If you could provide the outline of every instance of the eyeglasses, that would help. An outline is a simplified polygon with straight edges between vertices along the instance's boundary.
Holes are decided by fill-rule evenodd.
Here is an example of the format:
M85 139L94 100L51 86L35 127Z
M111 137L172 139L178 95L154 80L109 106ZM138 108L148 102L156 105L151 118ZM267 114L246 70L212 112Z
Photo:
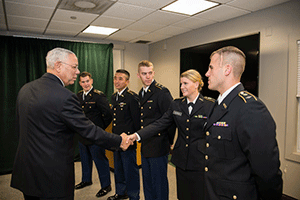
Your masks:
M62 63L70 66L75 70L79 69L78 68L78 65L74 66L75 65L71 65L67 63L60 61Z

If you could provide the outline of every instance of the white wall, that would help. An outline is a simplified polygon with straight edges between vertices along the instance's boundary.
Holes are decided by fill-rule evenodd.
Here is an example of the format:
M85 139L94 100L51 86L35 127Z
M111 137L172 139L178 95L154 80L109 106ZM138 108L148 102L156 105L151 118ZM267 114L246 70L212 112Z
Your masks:
M269 109L277 124L277 136L280 152L281 168L283 172L284 186L284 193L295 198L300 199L300 166L299 162L291 161L286 159L285 152L287 131L287 115L296 116L296 106L292 111L287 113L287 98L294 98L295 92L288 93L288 89L296 92L296 86L289 84L288 77L290 70L288 70L289 64L289 49L292 49L289 45L289 39L290 35L298 34L300 40L300 1L295 0L273 7L230 20L205 27L159 42L149 45L149 60L154 63L156 80L169 88L174 98L179 97L180 53L180 49L194 46L248 35L261 32L260 45L260 59L259 82L259 96ZM296 134L296 128L293 128L289 134ZM293 142L287 146L295 146ZM292 77L297 76L297 74L292 74ZM166 50L163 48L166 42ZM266 34L271 32L271 35Z

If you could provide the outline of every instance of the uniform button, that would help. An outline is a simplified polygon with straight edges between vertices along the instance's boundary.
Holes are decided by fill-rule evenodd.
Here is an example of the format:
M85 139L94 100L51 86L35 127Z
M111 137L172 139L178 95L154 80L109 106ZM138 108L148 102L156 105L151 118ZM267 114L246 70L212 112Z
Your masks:
M186 139L189 139L189 136L186 136Z
M187 122L189 122L189 119L187 119Z
M113 124L113 126L116 126L116 124Z
M207 172L208 171L208 167L205 167L205 171Z
M237 198L237 196L235 195L233 195L233 199L236 200Z
M189 129L190 128L186 128L187 132Z
M89 107L92 108L92 106Z
M206 143L206 147L209 147L209 143Z
M140 127L143 129L143 126Z
M113 109L116 110L116 108Z
M151 109L151 107L148 108Z
M123 108L120 109L123 110Z
M141 116L143 116L143 113L141 113Z
M112 119L115 121L116 121L116 118Z
M186 147L188 147L188 144L186 144Z
M114 113L114 117L116 114L117 113Z
M140 108L143 109L143 107Z
M141 119L141 122L143 122L143 119Z
M206 134L208 136L211 134L207 131Z
M205 159L208 160L208 155L205 155Z
M220 134L218 137L219 141L221 138Z
M158 136L161 136L161 133L158 133Z
M84 108L84 106L81 107Z

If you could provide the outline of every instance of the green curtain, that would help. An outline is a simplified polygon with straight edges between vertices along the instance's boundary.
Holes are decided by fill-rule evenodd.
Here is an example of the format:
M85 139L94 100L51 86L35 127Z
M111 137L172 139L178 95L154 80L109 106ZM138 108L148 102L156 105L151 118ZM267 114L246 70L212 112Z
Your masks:
M79 64L79 71L87 71L92 74L94 81L93 87L102 91L109 97L112 95L113 91L113 44L102 44L64 41L39 39L7 36L0 36L0 58L1 62L0 67L1 71L0 76L2 94L0 100L0 122L1 126L0 131L0 174L5 174L11 172L18 143L18 134L15 130L15 105L18 92L21 87L26 83L41 77L46 71L46 65L45 58L48 51L56 47L60 47L68 49L72 51L77 55ZM76 93L81 89L77 80L74 85L67 88ZM76 149L75 155L78 159L78 149Z

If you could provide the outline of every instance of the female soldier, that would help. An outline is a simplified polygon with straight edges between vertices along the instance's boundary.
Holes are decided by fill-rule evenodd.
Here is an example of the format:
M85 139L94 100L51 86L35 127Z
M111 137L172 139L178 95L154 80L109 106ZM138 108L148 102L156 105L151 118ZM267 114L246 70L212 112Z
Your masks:
M208 112L213 105L214 100L210 98L204 97L200 94L200 92L204 84L201 75L195 70L191 69L182 73L180 80L183 97L174 100L167 111L162 117L146 127L140 130L135 134L131 136L131 140L138 140L142 141L154 135L160 136L160 131L165 129L174 123L175 123L178 129L178 137L173 150L171 161L176 167L177 189L177 196L179 200L187 200L204 199L204 184L203 175L205 166L204 165L205 156L204 152L205 146L205 134L203 130L207 119Z

